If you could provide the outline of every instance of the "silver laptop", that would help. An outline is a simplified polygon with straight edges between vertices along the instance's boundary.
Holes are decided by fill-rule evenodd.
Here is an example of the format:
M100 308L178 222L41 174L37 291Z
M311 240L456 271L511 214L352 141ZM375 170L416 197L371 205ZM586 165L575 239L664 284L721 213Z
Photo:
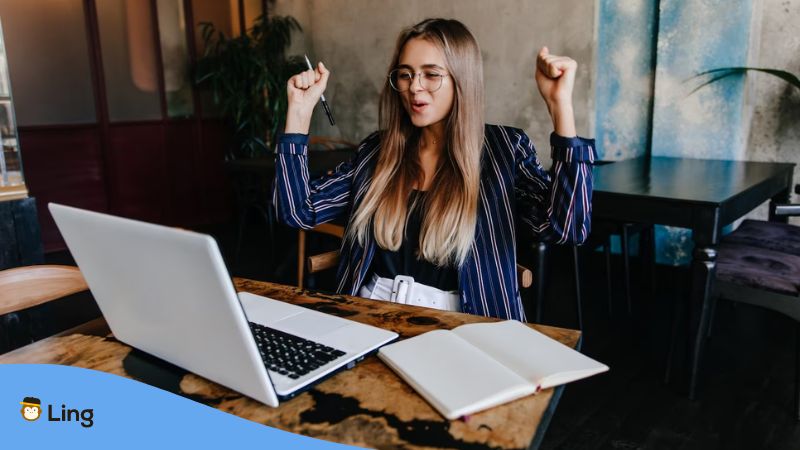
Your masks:
M396 333L276 300L247 293L236 293L215 240L207 235L112 216L51 203L49 208L98 305L116 338L134 347L272 406L298 393L339 370L351 367L366 355L399 337Z

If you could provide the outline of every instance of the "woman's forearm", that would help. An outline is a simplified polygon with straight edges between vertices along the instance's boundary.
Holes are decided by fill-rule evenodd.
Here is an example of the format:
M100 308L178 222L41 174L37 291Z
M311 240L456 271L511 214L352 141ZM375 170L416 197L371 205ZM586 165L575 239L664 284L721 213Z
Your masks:
M555 133L564 137L573 137L577 135L574 116L573 108L571 104L567 104L565 105L548 105L548 109L552 120Z

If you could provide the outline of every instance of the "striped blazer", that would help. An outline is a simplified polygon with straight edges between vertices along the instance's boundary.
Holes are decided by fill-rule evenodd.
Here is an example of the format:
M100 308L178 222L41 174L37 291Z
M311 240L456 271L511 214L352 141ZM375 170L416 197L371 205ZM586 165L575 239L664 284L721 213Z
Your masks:
M526 321L519 294L516 270L516 228L525 226L534 233L530 237L556 243L582 243L590 231L592 180L591 163L596 159L593 139L565 138L554 134L550 136L553 164L549 172L541 166L532 142L522 130L504 126L486 125L481 164L478 217L472 249L465 262L458 270L461 311L473 314ZM370 184L380 148L380 135L376 131L361 143L353 160L339 165L333 173L313 180L309 180L307 154L308 135L288 134L280 138L276 151L273 203L279 220L290 226L305 229L339 218L348 220L363 199ZM363 246L354 239L345 239L340 250L340 261L338 269L338 292L355 296L370 273L370 266L377 246L373 236L368 232L369 237Z

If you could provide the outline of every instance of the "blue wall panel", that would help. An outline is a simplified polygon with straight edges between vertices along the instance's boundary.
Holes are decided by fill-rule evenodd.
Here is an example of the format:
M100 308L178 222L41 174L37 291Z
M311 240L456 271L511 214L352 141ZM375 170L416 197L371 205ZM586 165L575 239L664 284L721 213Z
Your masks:
M596 78L596 140L601 159L614 160L626 159L646 154L648 145L655 64L655 43L657 24L658 0L637 0L633 1L599 0L597 63Z

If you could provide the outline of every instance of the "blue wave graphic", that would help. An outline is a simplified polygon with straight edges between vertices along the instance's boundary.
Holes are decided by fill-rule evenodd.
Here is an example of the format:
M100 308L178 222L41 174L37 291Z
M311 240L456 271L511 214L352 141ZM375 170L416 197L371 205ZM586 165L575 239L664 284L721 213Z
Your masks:
M294 434L252 422L134 380L94 370L58 365L0 365L0 448L102 448L211 448L227 450L237 445L248 444L259 448L339 450L357 448ZM35 422L23 419L21 403L27 396L41 400L42 414Z

